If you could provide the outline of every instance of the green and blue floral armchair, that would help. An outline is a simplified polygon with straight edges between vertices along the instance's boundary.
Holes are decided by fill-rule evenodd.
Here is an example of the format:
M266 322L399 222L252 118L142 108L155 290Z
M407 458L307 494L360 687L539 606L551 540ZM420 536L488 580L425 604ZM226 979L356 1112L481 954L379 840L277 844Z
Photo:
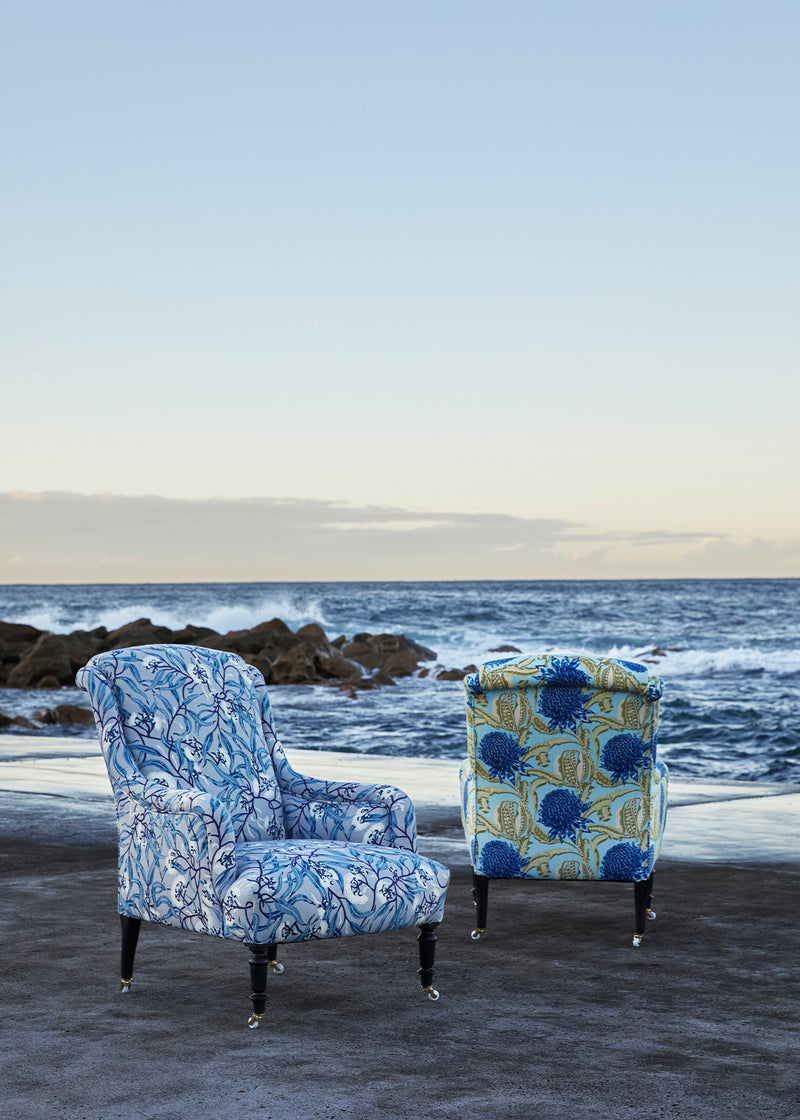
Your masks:
M635 902L634 946L640 946L647 917L656 917L650 906L654 865L660 849L666 816L668 769L656 756L658 715L663 682L638 663L615 659L545 655L491 661L464 679L467 713L468 757L461 766L462 818L471 855L477 916L473 939L479 939L486 927L490 879L540 879L633 881Z
M442 916L449 876L447 868L417 854L414 809L406 794L392 786L332 782L306 777L291 769L277 736L263 676L235 654L188 646L151 645L99 654L77 673L77 683L90 697L116 804L119 833L118 905L122 923L122 989L130 989L137 940L142 919L242 942L249 949L253 1012L248 1025L258 1027L266 1008L267 970L284 971L277 961L277 944L419 927L420 976L424 992L433 1000L435 929Z

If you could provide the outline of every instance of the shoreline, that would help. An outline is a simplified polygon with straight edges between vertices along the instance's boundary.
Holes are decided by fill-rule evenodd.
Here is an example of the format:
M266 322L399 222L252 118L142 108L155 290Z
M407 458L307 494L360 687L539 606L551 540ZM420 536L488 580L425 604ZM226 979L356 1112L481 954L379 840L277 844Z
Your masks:
M800 863L800 846L797 841L800 812L800 785L775 782L739 782L671 776L667 827L660 859L762 865ZM469 865L460 819L459 760L418 758L283 748L292 766L299 772L327 780L393 784L408 794L416 809L421 851L451 865ZM105 768L96 741L71 737L12 735L0 736L0 801L47 798L51 825L65 814L92 813L113 823L113 800Z

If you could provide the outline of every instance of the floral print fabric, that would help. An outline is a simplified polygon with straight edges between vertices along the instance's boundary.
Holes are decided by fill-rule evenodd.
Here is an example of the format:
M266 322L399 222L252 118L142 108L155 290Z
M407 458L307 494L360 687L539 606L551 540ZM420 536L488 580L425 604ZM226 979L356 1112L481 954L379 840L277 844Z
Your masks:
M663 683L641 664L609 658L547 656L504 659L487 663L465 680L469 756L461 766L462 817L475 871L491 878L536 878L642 880L649 877L660 849L666 814L668 770L656 757L658 712Z
M339 937L359 933L405 928L441 919L448 872L443 867L409 852L372 845L318 843L312 840L242 844L237 849L237 878L223 899L226 937L263 943Z
M447 869L417 854L414 808L405 793L389 785L325 782L293 771L278 740L263 676L234 654L188 646L147 646L96 655L78 674L75 682L89 693L116 802L119 830L119 909L122 914L253 943L375 932L441 919L449 875Z

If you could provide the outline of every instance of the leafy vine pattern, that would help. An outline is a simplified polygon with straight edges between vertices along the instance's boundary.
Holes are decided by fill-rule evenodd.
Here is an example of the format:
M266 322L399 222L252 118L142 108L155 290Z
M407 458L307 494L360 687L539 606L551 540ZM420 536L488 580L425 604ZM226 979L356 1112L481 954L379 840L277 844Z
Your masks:
M119 909L122 914L251 943L312 939L381 931L441 920L449 877L448 869L417 854L414 808L406 794L390 785L325 781L299 774L290 766L277 735L262 674L235 655L199 647L154 645L97 654L76 676L77 685L88 691L116 803L119 831Z

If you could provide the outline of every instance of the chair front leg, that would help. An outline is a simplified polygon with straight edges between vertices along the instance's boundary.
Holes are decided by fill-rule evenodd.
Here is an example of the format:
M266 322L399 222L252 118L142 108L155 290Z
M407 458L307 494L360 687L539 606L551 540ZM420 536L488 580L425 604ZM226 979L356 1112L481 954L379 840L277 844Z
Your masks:
M473 886L472 891L473 899L477 909L476 916L476 927L471 934L472 940L479 940L486 927L487 922L488 900L489 878L473 871Z
M648 879L634 882L635 906L635 931L633 939L633 947L639 947L644 936L646 919L655 919L656 913L649 907L652 899L652 889L654 874L651 873Z
M423 990L430 1000L435 1001L439 1000L439 993L432 985L433 977L436 971L434 967L435 949L437 938L434 932L439 923L420 924L420 932L418 936L420 966L418 970Z
M255 1030L259 1027L265 1013L267 994L267 980L270 963L270 952L273 946L269 945L246 945L251 952L249 960L252 992L250 997L252 1003L253 1011L248 1021L248 1027Z
M135 955L142 919L134 918L120 913L122 939L121 944L120 972L122 992L129 992L133 980L133 968Z

